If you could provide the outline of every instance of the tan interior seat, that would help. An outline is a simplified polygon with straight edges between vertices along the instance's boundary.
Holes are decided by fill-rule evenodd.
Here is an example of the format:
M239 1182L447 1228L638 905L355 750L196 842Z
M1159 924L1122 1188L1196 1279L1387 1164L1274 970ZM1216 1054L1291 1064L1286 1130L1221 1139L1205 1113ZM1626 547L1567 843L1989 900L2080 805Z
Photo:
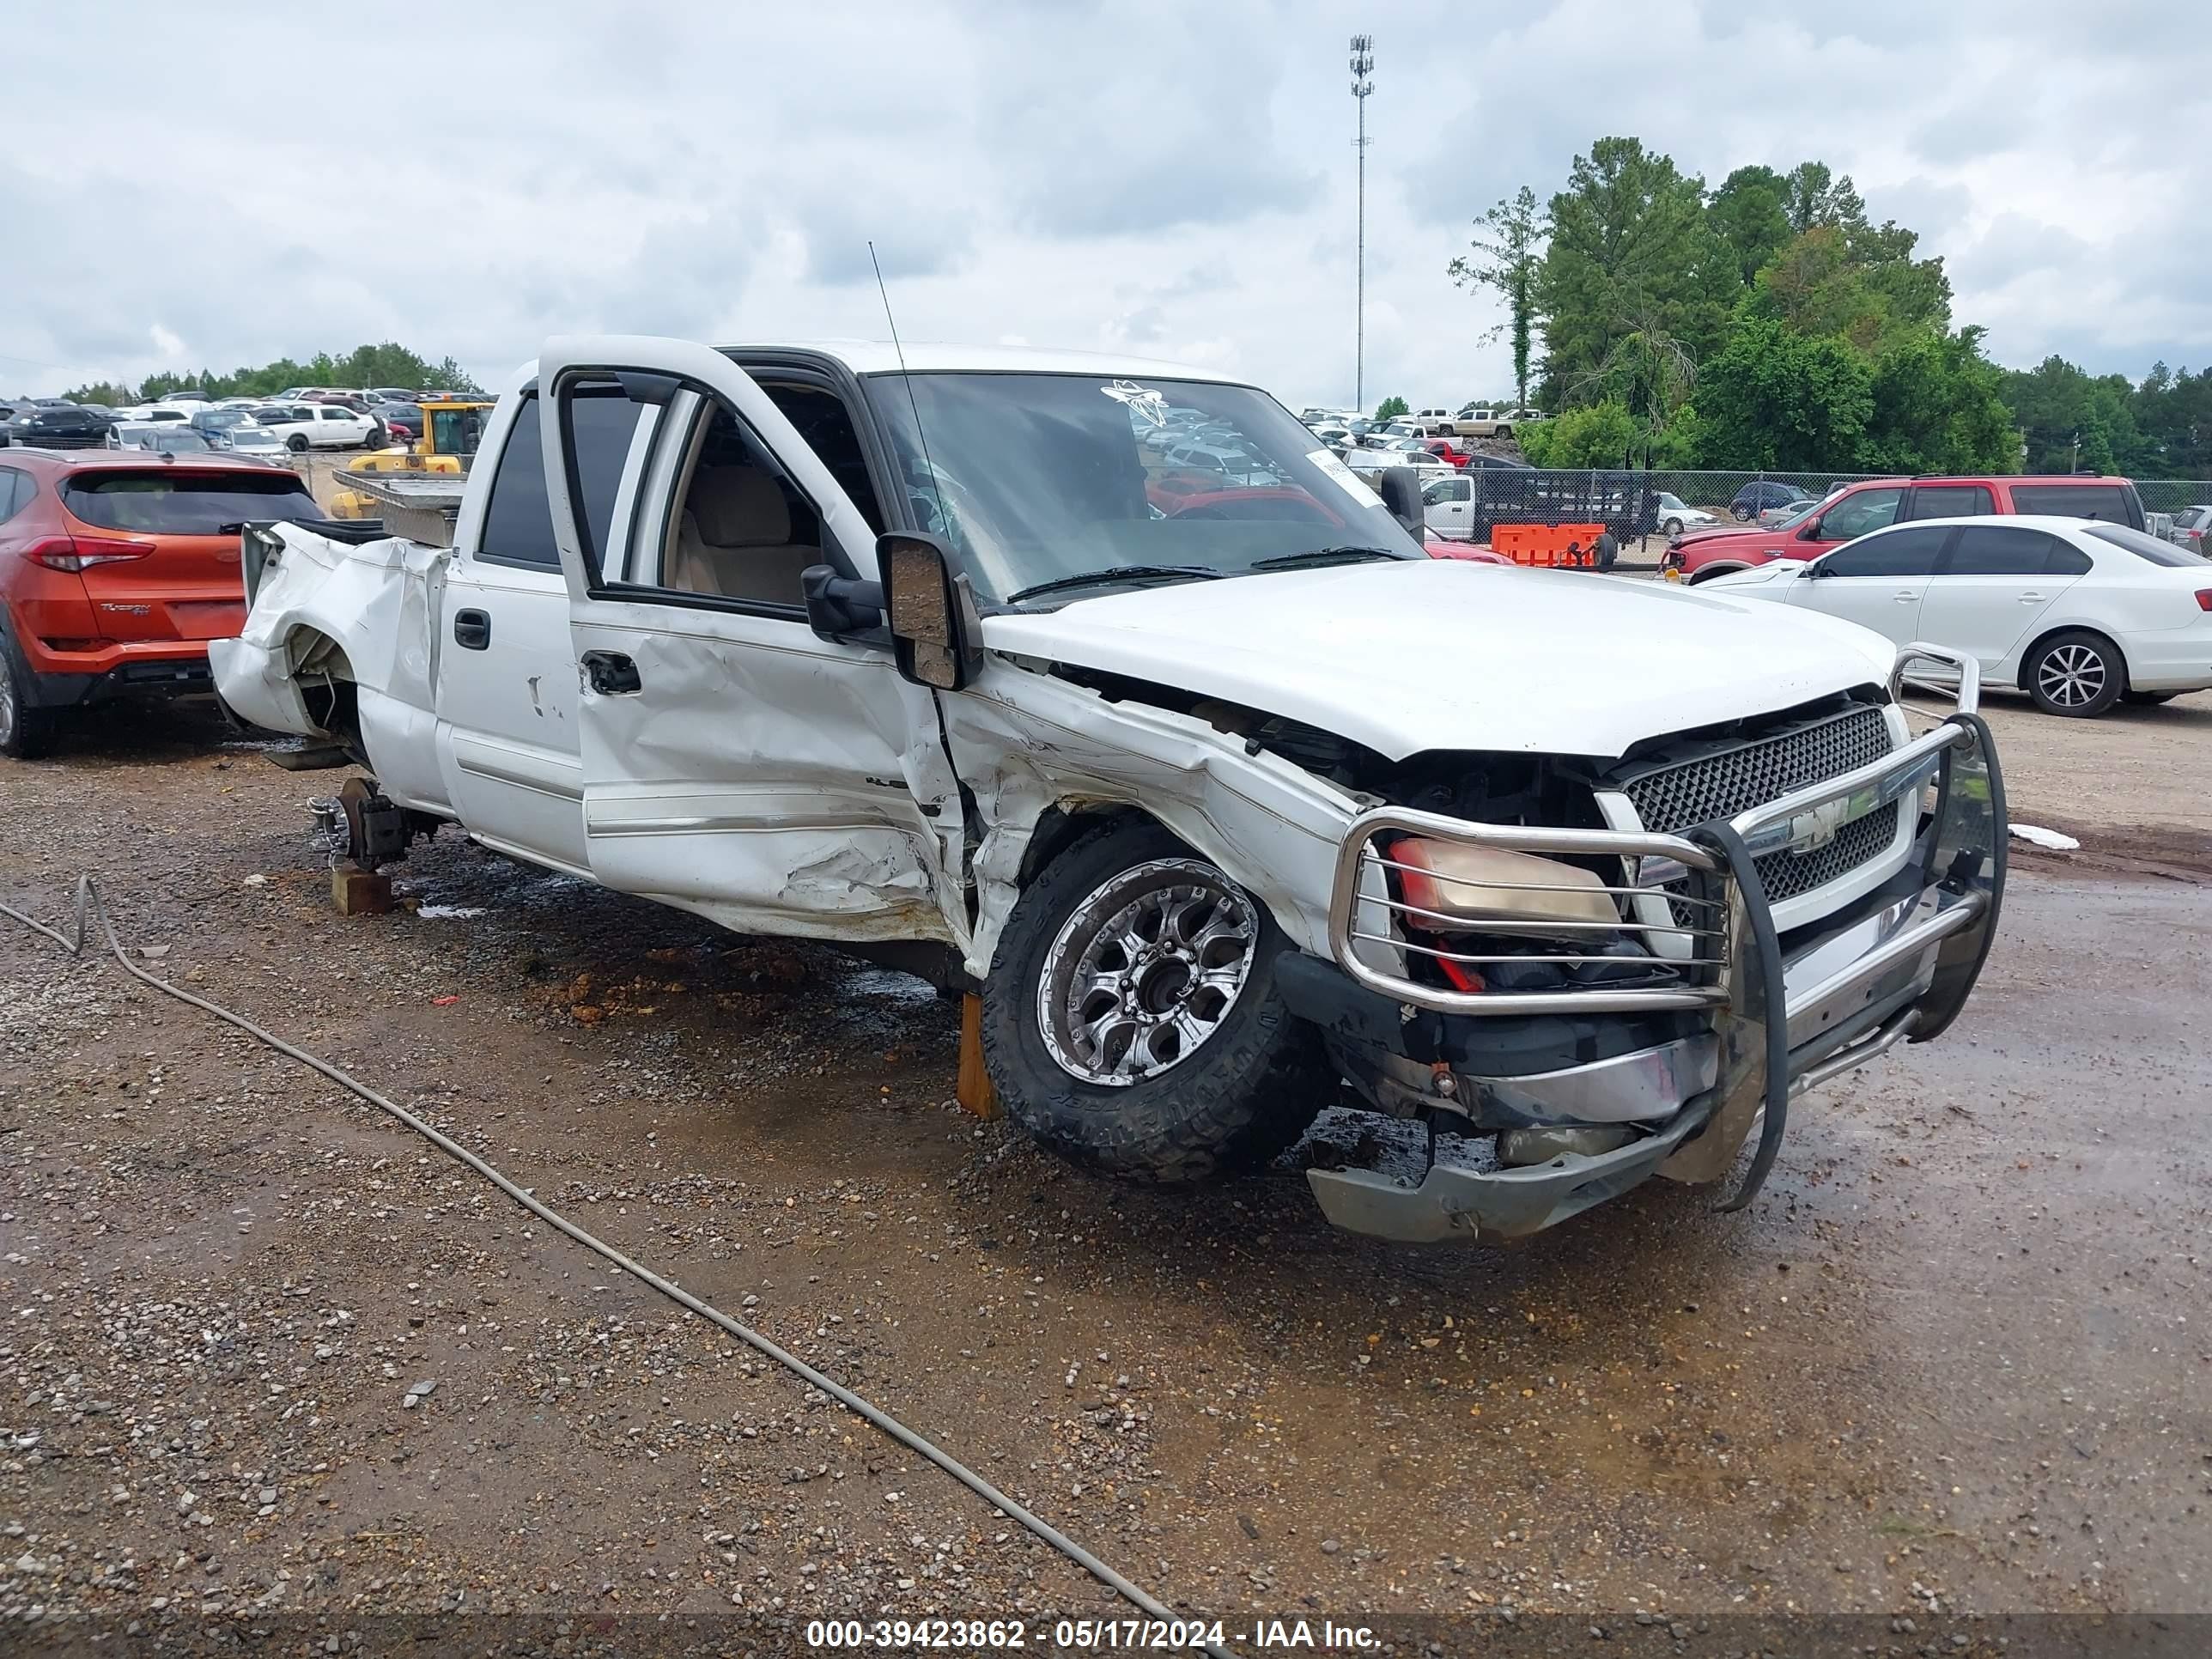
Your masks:
M803 601L800 572L823 561L819 547L793 544L791 512L777 480L764 469L736 465L702 469L695 477L682 514L677 539L668 556L662 580L670 588L757 602L799 605Z

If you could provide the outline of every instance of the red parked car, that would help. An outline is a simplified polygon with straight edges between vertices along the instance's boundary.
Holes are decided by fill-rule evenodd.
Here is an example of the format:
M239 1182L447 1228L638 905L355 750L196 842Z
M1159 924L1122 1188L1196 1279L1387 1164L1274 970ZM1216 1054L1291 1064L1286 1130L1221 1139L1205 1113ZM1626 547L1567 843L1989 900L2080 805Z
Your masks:
M152 456L139 451L62 453L13 447L0 451L0 755L33 757L49 742L64 710L123 696L208 693L207 640L236 635L245 620L239 523L248 519L321 516L300 476L258 463Z
M1456 468L1466 469L1473 460L1472 453L1461 448L1450 438L1440 438L1427 440L1425 446L1428 452Z
M1809 561L1834 546L1893 523L1912 520L1994 514L2043 514L2096 520L2144 529L2144 510L2132 482L2122 477L2055 475L2014 477L1887 478L1850 483L1774 524L1687 532L1672 541L1660 564L1663 577L1692 582L1784 557Z

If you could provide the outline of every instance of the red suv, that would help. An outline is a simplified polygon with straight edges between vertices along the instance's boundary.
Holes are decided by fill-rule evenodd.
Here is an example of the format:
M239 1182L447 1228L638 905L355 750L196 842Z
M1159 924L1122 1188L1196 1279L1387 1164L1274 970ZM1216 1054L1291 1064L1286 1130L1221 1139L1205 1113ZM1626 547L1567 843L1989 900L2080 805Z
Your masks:
M142 452L52 452L12 447L0 451L0 755L33 757L50 740L60 710L124 695L204 693L211 690L205 641L237 634L245 618L239 523L250 519L321 516L298 474L259 463L150 456Z
M1781 558L1810 561L1828 549L1893 523L1913 520L1995 514L2040 514L2096 520L2144 529L2144 511L2132 482L2118 477L2051 476L1871 479L1846 486L1771 525L1692 531L1673 539L1660 564L1666 579L1695 581Z

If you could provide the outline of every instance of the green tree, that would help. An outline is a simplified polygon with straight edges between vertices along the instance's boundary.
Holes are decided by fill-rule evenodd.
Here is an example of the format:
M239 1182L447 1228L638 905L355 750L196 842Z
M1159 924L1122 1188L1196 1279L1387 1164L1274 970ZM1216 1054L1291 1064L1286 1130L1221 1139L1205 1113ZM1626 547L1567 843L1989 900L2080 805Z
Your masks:
M1853 464L1859 470L1908 473L2013 472L2020 467L2020 437L1999 390L2002 374L1980 352L1981 330L1971 327L1952 334L1920 330L1893 343L1875 360L1871 389L1872 409Z
M2027 451L2024 467L2030 472L2065 472L2075 470L2133 473L2150 447L2144 444L2135 418L2132 386L2120 374L2095 377L2054 355L2032 370L2006 373L2001 380L2001 394L2024 437Z
M1950 289L1940 258L1919 262L1911 257L1917 238L1892 223L1877 228L1861 225L1856 231L1835 225L1816 225L1794 236L1756 276L1749 314L1781 322L1799 333L1843 337L1869 354L1909 333L1947 329L1948 324Z
M129 386L118 383L98 381L75 388L63 394L70 402L118 407L132 404L138 400Z
M1800 234L1820 226L1848 229L1864 225L1864 204L1849 175L1834 176L1824 163L1807 161L1794 167L1783 181L1783 205L1792 233Z
M1391 396L1384 399L1377 407L1373 418L1377 422L1387 422L1408 414L1411 407L1404 398L1397 396Z
M1525 458L1541 468L1621 467L1639 447L1638 424L1626 406L1615 400L1607 399L1570 410L1557 417L1516 431Z
M1847 471L1873 413L1873 368L1865 356L1843 340L1800 336L1770 319L1745 318L1724 349L1706 363L1700 373L1697 404L1708 464L1725 467L1818 471Z
M2212 478L2212 368L2191 374L2187 369L2171 370L2162 362L2156 362L2130 398L2130 407L2141 439L2135 468L2138 476L2200 480Z
M1697 361L1719 344L1740 281L1734 253L1706 222L1702 180L1680 173L1668 156L1649 153L1633 138L1607 137L1595 142L1587 155L1576 157L1566 185L1549 203L1550 239L1536 279L1535 295L1545 339L1547 387L1559 390L1601 370L1620 337L1638 331L1664 332Z
M1868 286L1881 295L1888 323L1893 329L1922 325L1942 331L1950 328L1952 289L1941 257L1915 259L1917 234L1889 221L1876 228L1863 223L1844 233L1852 260L1864 273Z
M1536 315L1535 288L1547 228L1534 191L1525 185L1512 197L1500 200L1474 223L1469 254L1454 258L1447 270L1455 286L1494 290L1506 307L1506 319L1482 337L1493 341L1502 334L1510 335L1518 407L1528 407L1532 346Z
M1633 421L1638 453L1680 451L1681 445L1669 438L1680 414L1689 404L1698 370L1685 346L1649 321L1613 341L1604 361L1595 369L1570 383L1566 390L1571 404L1608 403L1626 410Z
M344 354L319 353L304 362L283 357L258 368L242 367L223 375L205 368L195 374L161 371L145 378L134 397L125 387L111 386L126 402L156 400L185 386L196 387L213 397L270 397L290 386L301 385L343 387L398 386L410 389L478 392L482 390L450 356L433 363L394 342L361 345Z
M1784 179L1772 169L1759 164L1734 169L1713 193L1706 211L1710 225L1735 257L1741 280L1748 286L1794 234L1784 204L1786 188Z

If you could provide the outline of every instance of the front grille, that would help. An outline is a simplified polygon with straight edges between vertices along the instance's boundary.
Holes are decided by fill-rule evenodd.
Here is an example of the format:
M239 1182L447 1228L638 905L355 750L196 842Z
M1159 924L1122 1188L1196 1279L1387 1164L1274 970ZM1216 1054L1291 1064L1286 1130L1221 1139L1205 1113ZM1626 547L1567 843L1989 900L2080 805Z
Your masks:
M1860 705L1753 739L1684 744L1695 751L1685 758L1680 750L1632 765L1615 779L1647 830L1671 835L1736 814L1881 758L1893 746L1881 709ZM1814 890L1875 858L1890 844L1897 828L1894 809L1882 809L1845 824L1828 844L1803 853L1778 852L1755 861L1770 902L1778 902ZM1674 905L1676 921L1686 921L1689 906Z

